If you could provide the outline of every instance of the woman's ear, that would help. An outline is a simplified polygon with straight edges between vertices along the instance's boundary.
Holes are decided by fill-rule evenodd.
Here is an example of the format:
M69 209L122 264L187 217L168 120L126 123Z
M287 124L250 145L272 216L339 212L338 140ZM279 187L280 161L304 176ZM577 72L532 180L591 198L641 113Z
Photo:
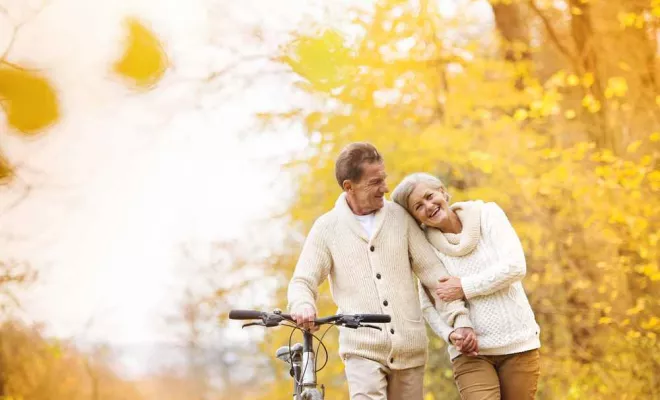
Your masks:
M449 201L451 197L447 191L444 187L441 187L439 190L443 195L446 201L449 202Z

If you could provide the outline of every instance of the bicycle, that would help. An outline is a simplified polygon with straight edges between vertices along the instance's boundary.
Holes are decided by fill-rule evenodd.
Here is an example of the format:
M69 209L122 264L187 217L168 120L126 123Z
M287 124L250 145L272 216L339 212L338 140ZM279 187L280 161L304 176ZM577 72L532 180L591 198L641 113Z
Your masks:
M282 325L293 328L289 340L288 346L283 346L278 349L275 354L277 358L290 365L290 374L294 381L293 400L323 400L325 395L324 385L320 384L320 391L317 387L316 373L324 368L328 360L328 352L322 340L325 335L332 326L341 326L352 329L369 328L383 330L379 327L369 323L388 323L392 320L388 314L361 314L347 315L341 314L315 319L315 325L331 325L324 333L320 339L310 332L297 326L291 316L276 309L273 313L250 310L231 310L228 318L235 320L260 320L262 321L244 324L243 328L250 326L263 326L269 328ZM324 348L326 358L322 368L316 369L316 357L320 346ZM291 340L295 331L300 329L303 333L303 344L297 343L291 347ZM313 349L314 338L319 342L316 353ZM294 324L281 324L284 322L290 322Z

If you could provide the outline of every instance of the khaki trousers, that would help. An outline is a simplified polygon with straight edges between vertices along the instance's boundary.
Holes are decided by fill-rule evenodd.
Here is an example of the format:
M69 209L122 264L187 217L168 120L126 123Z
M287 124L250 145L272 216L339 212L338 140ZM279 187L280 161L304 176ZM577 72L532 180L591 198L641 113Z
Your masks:
M346 376L351 400L423 400L423 383L425 367L423 366L401 370L393 370L377 362L360 357L348 355L344 358Z
M462 400L534 400L540 371L539 361L540 357L539 349L520 353L507 355L470 357L461 355L453 360L454 378Z

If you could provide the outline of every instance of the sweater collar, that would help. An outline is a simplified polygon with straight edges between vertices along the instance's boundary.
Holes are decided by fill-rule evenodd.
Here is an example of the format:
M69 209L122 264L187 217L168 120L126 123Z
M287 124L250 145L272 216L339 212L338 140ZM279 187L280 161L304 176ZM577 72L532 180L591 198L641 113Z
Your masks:
M454 203L450 208L458 215L462 225L462 231L458 234L446 233L434 228L426 228L426 234L427 238L436 249L442 253L452 256L460 257L468 254L474 250L478 243L481 235L481 213L483 201L469 201L465 202Z
M335 208L338 212L341 221L347 224L356 235L366 242L371 242L375 240L381 229L385 219L386 210L388 201L385 199L385 205L380 209L375 212L374 228L371 240L369 240L367 234L353 212L350 208L346 199L346 193L342 191L335 204Z

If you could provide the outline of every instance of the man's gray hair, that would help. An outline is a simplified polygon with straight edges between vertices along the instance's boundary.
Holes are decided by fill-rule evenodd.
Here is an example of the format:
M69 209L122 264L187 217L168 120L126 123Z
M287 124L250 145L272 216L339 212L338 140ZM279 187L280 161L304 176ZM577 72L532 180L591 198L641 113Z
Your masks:
M414 173L407 176L396 186L391 195L392 200L406 209L408 209L408 201L410 196L417 186L418 184L423 183L427 184L431 189L438 190L442 190L446 191L446 187L440 179L430 174L418 172L419 173Z

